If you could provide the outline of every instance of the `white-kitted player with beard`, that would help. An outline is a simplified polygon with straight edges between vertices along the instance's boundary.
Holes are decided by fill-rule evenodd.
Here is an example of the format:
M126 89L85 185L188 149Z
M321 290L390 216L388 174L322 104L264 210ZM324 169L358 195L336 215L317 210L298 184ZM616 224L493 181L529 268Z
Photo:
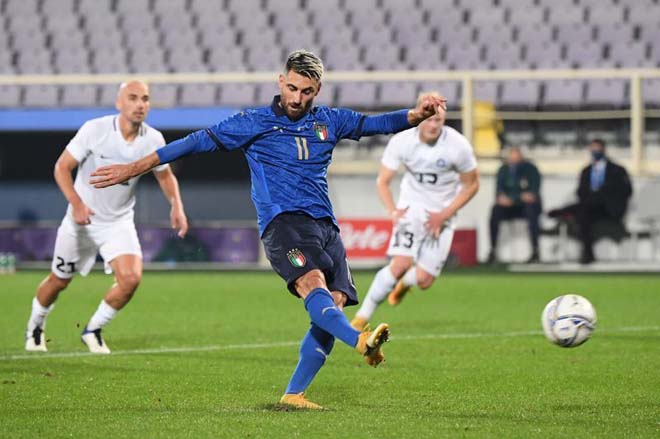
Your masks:
M442 110L415 127L394 135L388 143L383 156L377 182L378 193L393 222L393 228L388 253L391 259L389 264L378 271L360 308L351 324L360 331L365 328L379 304L389 296L389 304L397 305L414 284L423 289L429 288L440 274L449 253L454 233L456 213L475 195L479 187L479 179L476 161L472 147L465 137L454 129L444 125L446 112ZM406 169L402 179L398 201L395 205L390 185L401 164Z
M139 177L132 178L124 184L98 190L90 184L90 174L100 166L112 163L129 163L152 153L165 144L162 134L144 122L150 108L148 85L139 81L131 81L120 85L116 105L119 114L92 119L83 124L56 162L54 172L56 182L69 203L66 214L58 230L53 256L51 272L40 284L33 302L26 335L26 350L47 352L44 330L46 318L61 291L67 287L76 273L86 276L91 269L99 252L104 261L106 273L114 272L115 281L83 330L82 339L91 352L105 354L111 353L101 335L101 330L129 301L140 283L142 274L142 253L134 222L135 188ZM172 227L178 229L178 235L183 238L188 228L177 180L167 164L154 168L154 174L171 207L170 219ZM77 175L74 183L72 173L76 167Z

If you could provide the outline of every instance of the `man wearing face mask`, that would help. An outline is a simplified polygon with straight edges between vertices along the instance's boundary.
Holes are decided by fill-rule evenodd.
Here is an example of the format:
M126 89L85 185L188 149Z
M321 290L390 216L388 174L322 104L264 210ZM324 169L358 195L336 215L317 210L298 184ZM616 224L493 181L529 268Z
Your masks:
M558 218L574 218L578 228L578 237L582 244L581 263L588 264L595 261L593 250L594 238L594 224L604 221L620 225L626 212L629 200L632 194L632 187L627 171L621 166L613 162L605 154L605 142L600 139L593 139L589 145L591 156L591 164L582 170L577 191L578 203L561 209L550 211L548 216Z
M496 187L496 202L492 209L489 223L490 227L491 250L489 256L488 263L495 263L499 228L500 222L520 218L527 219L532 252L527 262L532 263L539 262L539 216L541 212L541 200L540 196L541 176L536 166L529 161L524 159L520 147L508 147L506 162L498 169Z

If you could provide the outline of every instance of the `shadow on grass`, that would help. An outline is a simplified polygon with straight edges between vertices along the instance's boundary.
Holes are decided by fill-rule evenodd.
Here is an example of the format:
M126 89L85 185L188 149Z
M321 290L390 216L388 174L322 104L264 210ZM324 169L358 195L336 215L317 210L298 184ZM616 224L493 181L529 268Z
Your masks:
M266 404L261 404L256 406L255 408L262 411L273 412L294 412L294 413L298 412L302 413L323 412L331 412L331 409L324 408L321 410L298 409L278 403L268 403Z

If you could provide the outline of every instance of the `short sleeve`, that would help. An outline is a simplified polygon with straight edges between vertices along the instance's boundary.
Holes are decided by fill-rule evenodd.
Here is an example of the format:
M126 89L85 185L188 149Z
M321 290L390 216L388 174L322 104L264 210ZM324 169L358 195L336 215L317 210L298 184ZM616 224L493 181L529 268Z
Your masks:
M155 139L153 151L155 151L160 148L166 144L165 140L161 132L156 130L155 135ZM169 164L163 164L157 166L152 169L153 172L160 172L164 171L169 168Z
M393 136L389 141L384 151L383 156L381 160L381 164L391 170L396 171L400 166L403 160L401 152L401 142L399 141L400 137L398 136Z
M259 125L254 113L249 111L242 111L230 117L211 127L204 130L219 149L232 150L249 146L260 133Z
M93 137L93 127L90 121L83 124L65 148L80 164L91 152L91 140Z
M341 108L332 108L330 111L330 116L334 122L335 134L338 139L349 138L347 139L358 140L361 135L361 127L365 116L361 113L352 110Z
M459 155L457 158L456 169L459 173L466 173L475 170L477 167L477 162L471 145L465 139L462 143Z

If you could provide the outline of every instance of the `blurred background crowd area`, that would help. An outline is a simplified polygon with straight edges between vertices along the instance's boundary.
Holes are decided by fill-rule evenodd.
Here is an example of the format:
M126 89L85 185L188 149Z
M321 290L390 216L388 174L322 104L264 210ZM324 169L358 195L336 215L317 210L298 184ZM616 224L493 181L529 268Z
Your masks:
M0 0L0 195L3 201L0 222L59 222L66 204L52 180L52 165L63 148L84 120L113 113L118 83L127 77L156 78L151 84L152 111L147 122L163 132L168 141L218 121L247 106L268 105L277 90L276 77L288 52L302 47L320 54L329 73L315 102L372 112L411 106L421 91L438 90L449 99L448 124L462 130L475 146L482 174L482 190L462 215L461 226L477 230L479 243L487 237L485 220L494 196L494 177L502 150L511 145L522 146L526 156L536 162L544 176L543 197L549 206L568 202L574 195L577 172L588 162L584 147L595 136L606 141L609 155L629 168L635 188L630 217L635 218L653 204L660 168L660 4L653 0L61 0ZM242 156L238 153L190 158L175 164L192 221L254 221L254 210L249 199L248 171ZM330 168L331 194L338 216L371 218L383 215L372 184L388 136L378 136L340 144ZM138 189L136 220L143 225L164 221L168 210L151 178ZM487 246L479 244L479 256L483 259ZM219 202L207 203L210 195Z

